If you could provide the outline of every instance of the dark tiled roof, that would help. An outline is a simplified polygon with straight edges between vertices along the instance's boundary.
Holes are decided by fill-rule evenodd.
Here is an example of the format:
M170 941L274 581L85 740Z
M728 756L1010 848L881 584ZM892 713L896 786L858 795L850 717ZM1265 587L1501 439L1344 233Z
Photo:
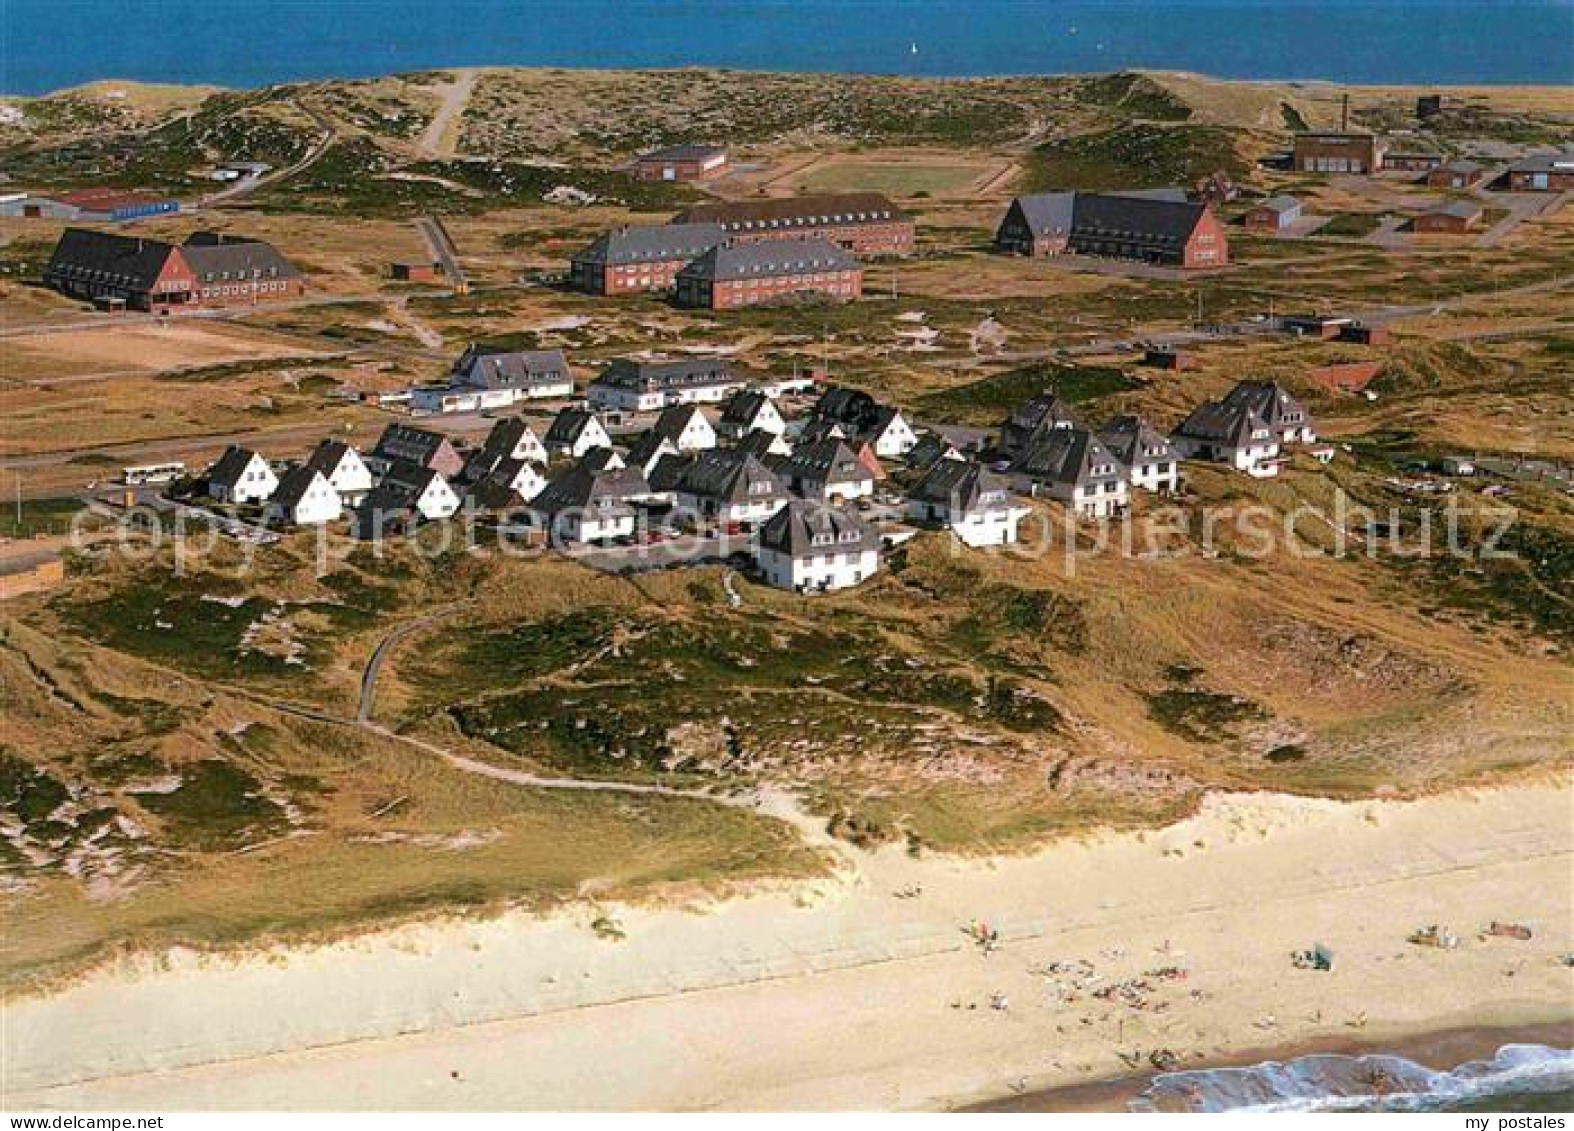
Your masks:
M559 384L571 376L566 358L561 350L515 351L493 351L470 346L452 367L452 376L475 386L487 388L526 388L542 384Z
M965 511L1003 508L1009 505L1009 486L1007 480L974 463L951 459L939 459L912 490L911 497L917 501L937 503Z
M352 450L345 442L330 439L321 441L305 462L305 466L321 471L326 476L330 476Z
M886 196L876 193L846 193L745 201L707 203L690 208L673 218L678 223L718 223L731 230L737 231L785 229L907 221L909 217L897 209Z
M1138 416L1128 415L1114 418L1100 431L1099 438L1115 457L1129 467L1141 461L1170 462L1177 457L1170 440Z
M751 278L772 278L798 274L848 271L859 269L858 261L845 251L821 239L793 239L718 246L712 248L681 269L678 278L722 281Z
M270 505L288 508L298 505L304 498L307 492L322 473L310 464L303 464L290 469L280 478L278 487L269 500Z
M786 498L788 492L776 474L759 459L748 452L737 449L722 449L704 452L687 468L676 488L683 493L720 502L767 501Z
M587 410L575 408L564 408L557 413L552 422L545 437L545 443L549 445L573 444L596 417Z
M739 379L734 376L730 362L724 359L701 358L657 361L642 361L630 359L615 359L606 366L595 380L599 384L634 390L651 391L739 383Z
M1302 404L1292 395L1276 382L1243 381L1237 383L1223 399L1221 403L1227 406L1241 405L1250 408L1271 427L1292 426L1311 423L1310 415Z
M697 415L704 419L704 415L697 406L691 404L669 406L662 411L650 431L655 435L667 438L676 442L690 422L693 417Z
M1230 404L1219 402L1205 402L1194 409L1175 431L1174 435L1201 442L1239 448L1248 446L1255 432L1269 430L1269 424L1246 403Z
M1061 428L1042 431L1013 465L1013 470L1040 481L1073 484L1121 479L1125 471L1118 460L1093 433L1081 428Z
M99 282L136 291L146 291L152 287L175 249L173 245L160 241L77 228L67 228L59 239L46 272L46 278L56 277L84 282Z
M208 472L207 478L210 485L232 487L237 484L257 454L248 448L230 444Z
M299 279L301 274L272 244L245 237L225 236L210 232L198 232L189 237L180 250L200 282L209 282L227 275L236 279L266 278L285 279Z
M1559 152L1533 154L1512 163L1509 167L1512 172L1526 173L1559 171L1574 174L1574 148Z
M760 527L759 548L785 553L795 559L813 554L853 552L879 548L879 535L857 511L806 500L794 500L780 510Z
M726 238L726 232L720 225L712 223L672 223L663 225L646 225L621 227L604 234L574 256L574 261L614 265L635 264L645 262L690 261L717 246Z
M1204 204L1119 194L1078 193L1076 201L1072 231L1072 239L1115 239L1128 240L1135 237L1147 242L1178 248L1183 247L1207 210Z
M765 394L754 390L742 390L731 397L726 403L720 419L722 424L738 427L750 426L769 401Z
M798 446L786 462L793 479L815 483L844 482L855 480L874 480L874 474L858 457L857 453L844 442L833 437Z
M384 459L409 461L425 465L447 446L451 447L448 438L443 434L398 423L391 423L385 428L374 449L374 455Z

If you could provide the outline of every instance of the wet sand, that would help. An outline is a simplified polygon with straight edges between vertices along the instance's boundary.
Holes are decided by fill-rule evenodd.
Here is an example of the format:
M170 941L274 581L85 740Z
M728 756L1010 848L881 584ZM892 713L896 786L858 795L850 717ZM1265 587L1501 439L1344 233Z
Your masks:
M1245 1051L1204 1064L1187 1065L1188 1070L1249 1066L1270 1061L1284 1062L1312 1054L1368 1055L1379 1054L1398 1056L1436 1070L1450 1070L1469 1060L1489 1059L1506 1044L1538 1044L1561 1048L1574 1048L1574 1007L1567 1020L1502 1027L1488 1024L1461 1027L1384 1039L1357 1035L1325 1037L1287 1045ZM1017 1095L1010 1095L966 1106L958 1110L986 1112L1121 1112L1148 1087L1156 1072L1147 1073Z

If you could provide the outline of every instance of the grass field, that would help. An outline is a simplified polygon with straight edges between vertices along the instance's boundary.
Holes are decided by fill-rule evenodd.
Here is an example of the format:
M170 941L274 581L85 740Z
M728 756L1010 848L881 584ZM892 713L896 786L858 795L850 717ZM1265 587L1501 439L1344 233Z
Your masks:
M885 193L896 197L941 196L961 190L989 173L993 167L987 164L963 164L881 163L847 160L828 162L815 166L793 180L793 187L800 192L842 192L869 191Z

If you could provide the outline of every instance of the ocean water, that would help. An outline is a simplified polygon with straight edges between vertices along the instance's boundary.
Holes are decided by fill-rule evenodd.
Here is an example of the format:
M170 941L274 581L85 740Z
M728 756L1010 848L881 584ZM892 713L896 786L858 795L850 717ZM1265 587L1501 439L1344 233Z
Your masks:
M34 94L102 78L246 86L315 78L355 77L460 65L547 65L602 68L700 66L757 69L954 76L1103 71L1131 67L1193 70L1220 76L1418 84L1574 83L1574 0L819 0L4 0L0 0L0 93Z
M1160 1074L1131 1105L1132 1110L1190 1112L1256 1111L1457 1112L1499 1111L1534 1112L1574 1110L1574 1051L1537 1044L1507 1044L1491 1058L1466 1062L1446 1071L1434 1070L1399 1056L1318 1054L1245 1066Z

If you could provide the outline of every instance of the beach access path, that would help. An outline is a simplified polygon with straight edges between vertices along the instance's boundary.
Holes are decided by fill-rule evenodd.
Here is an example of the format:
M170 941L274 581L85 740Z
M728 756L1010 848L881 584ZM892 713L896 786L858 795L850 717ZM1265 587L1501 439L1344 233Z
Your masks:
M1569 1018L1574 973L1559 960L1571 947L1571 808L1565 779L1412 801L1337 802L1260 794L1210 796L1199 815L1160 831L1098 835L1014 859L913 858L895 848L870 853L816 838L837 863L830 877L724 901L629 908L589 898L546 918L517 911L484 921L453 919L411 925L324 946L228 957L178 953L108 969L63 991L6 1005L1 1100L14 1109L922 1108L1129 1074L1155 1050L1170 1049L1182 1064L1333 1035L1372 1039L1468 1024L1506 1024ZM1445 923L1464 940L1452 951L1408 945L1410 930ZM1334 951L1332 972L1295 969L1289 955L1320 942ZM1530 925L1531 941L1479 936L1494 918ZM772 796L762 807L816 833L783 796ZM601 916L616 921L625 938L606 939L590 927ZM975 942L979 923L1000 940L991 954ZM1098 993L1133 978L1148 987Z

